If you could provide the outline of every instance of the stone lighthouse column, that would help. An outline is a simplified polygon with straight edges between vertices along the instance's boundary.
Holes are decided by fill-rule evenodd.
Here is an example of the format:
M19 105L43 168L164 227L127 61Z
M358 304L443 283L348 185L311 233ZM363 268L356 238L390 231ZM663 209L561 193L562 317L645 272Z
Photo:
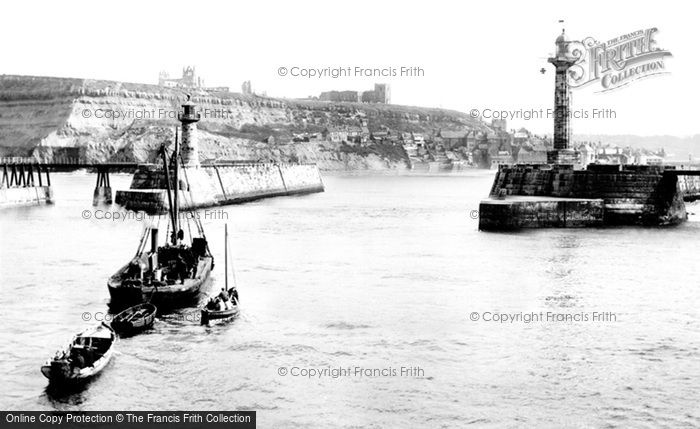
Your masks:
M199 163L198 144L197 139L196 124L200 119L200 114L195 112L195 105L191 100L188 94L188 99L182 106L184 111L178 114L178 118L181 123L181 136L182 138L180 151L183 167L198 167Z
M575 64L577 59L570 54L568 46L570 42L566 38L564 31L562 33L555 42L557 48L555 56L547 60L555 66L554 117L553 144L554 150L547 152L548 163L557 164L573 164L577 162L577 154L571 147L570 136L571 138L571 129L570 124L571 120L570 113L571 93L567 79L568 69Z

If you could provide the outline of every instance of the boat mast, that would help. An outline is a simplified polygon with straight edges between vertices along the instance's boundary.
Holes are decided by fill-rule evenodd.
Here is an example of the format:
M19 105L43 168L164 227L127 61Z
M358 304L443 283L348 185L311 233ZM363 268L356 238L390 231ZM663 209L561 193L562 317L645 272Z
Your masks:
M173 231L172 244L174 247L177 243L179 232L178 206L179 184L179 144L177 128L175 128L174 162L174 180L175 184L174 189L174 199L172 208L173 226Z
M228 285L228 235L227 224L225 224L225 289L228 293L229 288Z
M171 192L171 184L169 174L169 170L170 166L167 160L167 154L164 143L161 147L161 154L163 159L163 163L165 179L168 198L169 209L170 219L171 222L174 226L175 220L172 215L173 214L172 209L173 204Z

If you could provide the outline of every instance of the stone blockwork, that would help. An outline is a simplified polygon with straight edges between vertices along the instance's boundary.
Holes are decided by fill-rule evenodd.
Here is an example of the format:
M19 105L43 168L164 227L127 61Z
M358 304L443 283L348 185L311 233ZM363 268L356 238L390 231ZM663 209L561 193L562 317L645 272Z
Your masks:
M195 168L182 168L180 176L180 206L185 209L209 207L218 205L239 203L269 197L319 192L323 192L324 188L318 168L312 164L243 163L230 165L205 165ZM131 189L126 191L117 191L116 202L132 210L143 210L149 212L162 212L168 209L167 185L162 167L152 164L147 164L139 167L132 180Z
M35 186L33 187L11 188L0 188L0 208L7 207L11 207L25 205L33 205L53 202L53 192L51 186Z
M602 199L604 208L604 224L653 225L663 225L681 223L687 218L679 181L675 174L667 174L667 170L660 166L606 165L591 165L585 170L575 170L569 165L517 165L510 167L502 167L497 174L490 193L491 197L506 196L532 196L589 199Z
M602 226L604 222L604 216L603 200L599 199L575 199L532 197L518 197L506 200L491 200L483 201L480 205L479 230L511 230L525 228L540 228L555 227L562 228Z

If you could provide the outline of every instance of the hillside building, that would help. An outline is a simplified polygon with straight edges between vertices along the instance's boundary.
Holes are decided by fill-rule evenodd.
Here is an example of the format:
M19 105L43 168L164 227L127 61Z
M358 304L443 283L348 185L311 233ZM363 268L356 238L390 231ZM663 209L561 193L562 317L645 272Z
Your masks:
M195 66L187 66L182 68L182 76L179 78L171 78L167 71L161 71L159 74L159 78L158 85L171 88L194 89L216 92L229 92L229 87L206 87L202 78L196 75Z
M319 96L319 101L340 102L352 102L377 103L390 104L390 86L387 84L374 84L374 90L364 91L355 91L351 90L343 91L328 91L322 92Z

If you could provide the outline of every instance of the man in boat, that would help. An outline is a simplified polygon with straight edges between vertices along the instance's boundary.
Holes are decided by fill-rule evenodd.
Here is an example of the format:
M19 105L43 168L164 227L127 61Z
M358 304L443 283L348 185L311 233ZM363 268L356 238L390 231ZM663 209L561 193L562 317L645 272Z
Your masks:
M179 254L185 262L186 266L187 274L189 278L193 278L195 276L196 264L197 261L191 249L183 245L179 250Z
M188 271L187 264L181 254L178 254L177 259L175 264L175 268L177 273L177 275L180 280L181 284L184 284L184 279L188 277Z
M207 309L213 311L217 310L218 309L218 305L217 301L218 297L211 297L208 302L207 305Z
M76 348L72 348L70 352L70 360L73 367L79 370L85 367L86 363L84 357L82 356L81 349Z
M83 351L84 358L84 362L85 366L92 366L94 363L96 359L95 358L95 351L93 347L91 346L87 346Z
M220 293L218 296L220 299L224 304L225 309L231 309L233 305L231 301L230 297L227 291L223 288L222 288Z
M239 301L237 289L234 287L232 287L229 291L229 296L230 294L232 304L237 306Z
M139 260L135 258L130 262L126 272L126 279L141 279L142 275L142 268L141 264Z

